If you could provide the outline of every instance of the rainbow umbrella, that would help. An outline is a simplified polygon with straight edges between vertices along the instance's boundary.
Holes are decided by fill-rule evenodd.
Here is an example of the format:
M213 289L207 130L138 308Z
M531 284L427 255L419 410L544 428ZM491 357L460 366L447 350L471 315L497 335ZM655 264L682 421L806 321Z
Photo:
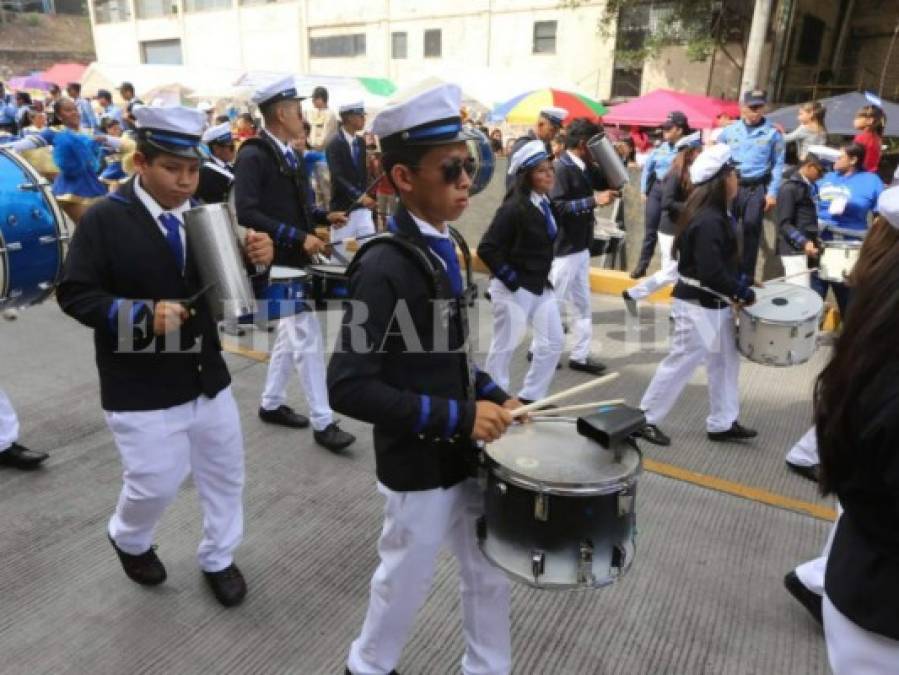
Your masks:
M549 88L526 92L496 106L492 112L490 117L492 121L505 121L511 124L533 124L537 118L541 109L552 106L561 107L569 111L566 122L578 117L586 117L594 119L606 113L607 109L601 103L581 94Z

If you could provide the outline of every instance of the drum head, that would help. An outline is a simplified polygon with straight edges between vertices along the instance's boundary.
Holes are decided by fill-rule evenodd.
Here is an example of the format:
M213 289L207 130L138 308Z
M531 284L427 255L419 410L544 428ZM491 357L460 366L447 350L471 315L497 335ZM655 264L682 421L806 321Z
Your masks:
M517 476L531 482L539 483L556 492L593 490L597 494L611 490L639 472L640 455L629 446L624 452L621 462L616 461L613 453L595 442L577 433L575 424L569 420L531 422L511 427L503 437L486 447L485 453L503 468L513 480Z
M309 265L307 269L314 276L319 276L329 278L338 278L342 279L346 277L346 273L347 265L333 264L327 263L329 264L317 264Z
M756 290L756 302L752 306L744 307L742 311L751 317L765 322L783 324L797 324L819 316L823 311L823 301L815 291L798 285L780 282L776 283L766 284L764 288Z
M270 272L270 279L273 281L285 281L299 279L307 277L308 273L304 270L283 266L272 266Z

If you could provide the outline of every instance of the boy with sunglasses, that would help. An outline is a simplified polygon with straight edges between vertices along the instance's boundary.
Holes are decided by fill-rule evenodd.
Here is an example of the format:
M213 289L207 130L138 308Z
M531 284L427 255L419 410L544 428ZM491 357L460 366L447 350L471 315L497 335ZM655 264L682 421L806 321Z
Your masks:
M233 166L235 155L235 145L229 121L205 130L201 140L209 150L209 156L200 167L199 184L195 197L207 204L226 202L234 181Z
M487 374L476 369L467 350L467 319L459 261L446 223L459 217L468 205L473 167L460 117L461 90L454 85L441 85L382 111L374 120L373 131L380 137L385 171L401 201L389 225L390 234L364 244L349 269L351 299L327 376L334 409L373 424L378 490L385 498L385 521L378 545L381 561L372 579L369 607L361 634L351 645L346 672L361 675L394 673L416 614L428 594L440 549L446 544L457 558L462 584L463 627L466 641L462 672L500 675L510 672L509 587L505 575L487 562L477 545L475 523L482 510L482 495L471 473L478 443L498 439L513 421L508 410L521 404L502 391Z

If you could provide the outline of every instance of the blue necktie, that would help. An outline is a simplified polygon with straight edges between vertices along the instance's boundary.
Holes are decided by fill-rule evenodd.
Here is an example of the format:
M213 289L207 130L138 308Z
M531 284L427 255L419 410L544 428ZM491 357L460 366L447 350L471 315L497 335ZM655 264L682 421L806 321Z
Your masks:
M557 234L557 227L551 210L549 201L544 198L541 202L541 206L546 223L548 233L551 240L554 240Z
M292 149L288 149L285 154L286 161L292 170L296 171L298 167L298 162L295 154Z
M177 217L169 213L164 213L159 216L159 219L166 231L166 241L174 256L180 272L183 272L184 266L184 250L180 232L181 224Z
M354 166L358 168L359 167L360 153L359 143L358 139L354 139L351 145L352 154L353 158Z
M449 280L452 294L457 298L461 296L463 291L463 284L461 271L453 240L447 237L425 236L428 244L432 251L442 259L446 266L446 273Z

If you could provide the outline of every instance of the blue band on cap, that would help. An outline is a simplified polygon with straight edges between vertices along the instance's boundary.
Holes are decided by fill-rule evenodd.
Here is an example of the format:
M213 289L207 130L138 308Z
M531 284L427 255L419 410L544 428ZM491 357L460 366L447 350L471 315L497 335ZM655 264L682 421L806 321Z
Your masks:
M228 133L219 137L215 138L210 141L212 143L229 143L233 141L233 136L229 131Z
M541 152L534 155L523 162L519 167L518 171L528 169L538 164L548 158L550 156L545 152Z
M148 130L145 134L148 140L159 142L175 146L197 148L200 143L200 138L191 139L183 137L161 133L154 131Z
M435 138L443 136L449 137L459 133L462 128L461 122L432 127L428 127L415 130L411 130L404 133L405 138L409 140L419 140Z

